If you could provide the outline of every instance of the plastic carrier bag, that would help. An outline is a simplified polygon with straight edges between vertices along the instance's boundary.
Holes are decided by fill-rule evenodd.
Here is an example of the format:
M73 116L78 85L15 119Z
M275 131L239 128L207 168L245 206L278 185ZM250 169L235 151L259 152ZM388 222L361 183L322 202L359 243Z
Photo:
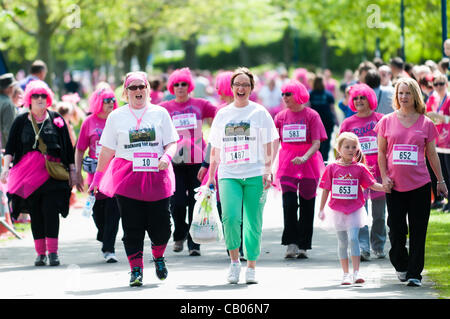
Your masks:
M195 189L196 193L195 196L196 202L194 208L193 217L190 229L190 234L194 243L200 244L209 243L222 240L223 238L223 233L222 224L218 213L216 199L216 192L204 185Z

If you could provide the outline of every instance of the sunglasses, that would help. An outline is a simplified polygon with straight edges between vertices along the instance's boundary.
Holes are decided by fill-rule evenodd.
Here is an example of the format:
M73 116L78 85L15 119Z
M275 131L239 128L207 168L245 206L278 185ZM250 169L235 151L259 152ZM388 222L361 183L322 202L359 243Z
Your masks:
M444 86L445 84L445 82L436 82L438 83L433 83L434 86Z
M288 97L292 95L292 92L285 92L281 93L281 96L284 97L284 96Z
M39 99L37 98L47 99L48 95L46 94L32 94L31 97L33 99Z
M105 98L103 99L103 103L109 104L110 103L115 102L116 99L113 97L109 98Z
M181 87L179 86L184 87L188 86L188 83L184 82L178 82L180 83L176 83L172 86L177 87Z
M368 99L364 96L357 96L353 98L353 101L364 100Z
M137 89L142 90L148 87L145 85L133 85L129 86L126 88L132 91L136 91Z

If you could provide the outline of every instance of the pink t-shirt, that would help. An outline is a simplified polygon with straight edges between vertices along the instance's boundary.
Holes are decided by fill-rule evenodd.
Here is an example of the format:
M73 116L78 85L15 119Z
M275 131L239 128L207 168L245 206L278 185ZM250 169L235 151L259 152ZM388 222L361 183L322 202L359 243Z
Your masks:
M367 164L372 174L379 177L379 172L378 168L377 157L378 150L377 143L377 134L374 130L376 125L385 114L374 112L369 116L364 118L357 116L357 114L351 116L345 119L341 124L340 133L345 132L351 132L358 136L361 146L362 151L365 155Z
M294 112L289 109L284 109L277 114L274 119L275 125L279 132L281 143L288 143L291 145L296 145L311 144L313 140L318 140L323 141L327 139L327 135L319 114L316 111L309 107L305 107L301 112Z
M431 142L438 136L438 132L432 121L423 115L420 115L416 122L409 128L404 127L402 123L398 120L396 111L383 117L374 129L378 135L384 137L387 141L387 175L394 181L393 190L404 192L416 189L430 182L430 176L426 165L425 156L425 148L427 143Z
M88 153L89 157L97 159L100 151L100 144L98 143L106 123L106 119L102 119L97 116L93 114L85 119L82 124L81 127L78 140L76 146L77 149L84 152L88 147L89 149Z
M450 116L450 94L447 94L443 101L439 102L440 99L436 92L431 95L427 101L426 106L427 108L427 112L435 112L440 114ZM436 141L436 146L443 148L450 148L450 123L437 124L436 127L438 131L439 135Z
M189 164L200 163L203 161L204 151L206 145L203 136L202 130L203 120L206 118L214 118L217 109L212 103L207 100L199 98L190 98L189 100L183 103L179 103L174 100L166 101L160 103L169 113L180 137L178 145L177 155L173 158L174 163L182 163Z
M365 165L355 162L350 165L343 165L336 162L330 164L327 166L320 182L319 187L325 189L330 190L330 198L328 203L329 207L345 214L350 214L364 206L365 202L363 191L363 188L367 188L376 183L376 181Z

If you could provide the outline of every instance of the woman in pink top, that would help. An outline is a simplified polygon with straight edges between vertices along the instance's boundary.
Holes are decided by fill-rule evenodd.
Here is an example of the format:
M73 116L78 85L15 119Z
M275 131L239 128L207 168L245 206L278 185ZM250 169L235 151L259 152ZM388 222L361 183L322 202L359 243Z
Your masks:
M392 246L389 254L391 262L396 270L399 281L408 281L408 286L420 286L424 263L425 245L427 226L430 213L431 191L430 177L425 161L426 156L437 178L437 192L447 197L448 193L442 173L439 159L436 151L435 142L438 132L433 122L424 116L425 106L418 83L411 78L400 78L395 87L394 112L383 117L374 129L378 135L378 161L383 185L392 191L386 195L388 214L389 237ZM409 253L406 247L407 234L409 233Z
M171 200L171 211L174 222L174 232L173 236L175 252L182 252L184 242L187 238L189 253L192 256L200 256L200 246L192 241L189 230L193 215L193 210L195 203L194 194L194 189L200 186L197 176L204 158L204 151L206 144L203 138L202 127L205 119L210 119L214 118L217 108L205 99L189 97L195 87L194 82L189 68L182 68L174 71L170 76L168 80L167 86L170 93L175 95L175 100L165 101L159 104L167 109L180 136L176 155L173 159L173 165L176 181L176 186L175 193ZM186 223L186 208L188 208L188 217L189 223Z
M384 191L383 186L377 182L365 165L359 162L364 160L364 155L361 154L361 149L358 137L354 134L350 132L343 132L338 137L336 141L336 149L338 153L336 162L329 164L326 168L319 185L323 190L320 206L319 218L327 222L336 230L338 241L338 253L344 274L341 285L360 284L365 282L359 273L360 257L360 252L358 236L359 230L362 226L367 225L367 213L364 207L365 202L363 190L368 188L378 191ZM349 240L353 270L353 278L349 273L349 263L347 251ZM332 195L325 208L330 192Z
M378 166L377 157L378 149L376 132L373 130L375 126L384 115L373 111L377 108L377 98L372 88L365 84L356 84L350 88L349 95L349 106L356 114L344 120L341 125L340 132L352 132L358 136L362 151L364 153L367 166L377 181L381 183L381 178ZM376 258L385 258L384 248L386 240L385 202L385 193L367 189L365 193L366 197L371 199L372 205L372 222L370 236L368 226L364 226L360 231L359 237L361 253L361 260L366 261L370 260L370 250L371 246Z
M284 102L287 107L276 115L274 121L279 133L281 141L281 148L279 152L278 167L276 171L276 183L281 185L283 195L284 227L282 238L282 245L287 245L286 258L307 258L306 251L311 249L316 191L319 179L325 167L323 161L321 153L319 152L320 142L327 139L326 132L319 115L315 110L305 106L309 99L309 93L303 84L296 80L291 80L282 86L281 90Z
M448 119L450 115L450 95L448 92L448 80L446 75L439 73L433 77L433 83L434 91L427 101L426 105L427 111L426 115L434 121L439 134L438 138L436 140L437 153L439 157L444 178L448 186L449 180L448 173L450 169L450 125ZM433 193L435 197L434 202L431 207L434 208L442 207L443 199L441 196L437 196L436 189L436 178L431 168L429 166L429 171L432 182ZM443 209L445 211L449 211L448 202Z
M83 121L76 146L75 155L75 162L78 179L77 190L84 193L84 185L81 170L82 166L88 176L87 185L91 184L96 168L101 148L99 141L109 115L112 111L118 107L114 92L109 88L102 87L93 92L89 100L89 111L90 115ZM97 240L102 242L102 252L106 262L111 263L117 262L115 254L115 243L119 225L120 215L118 208L116 198L110 198L100 192L95 195L96 201L93 207L93 218L98 231L97 236ZM88 155L83 161L83 156L88 148Z

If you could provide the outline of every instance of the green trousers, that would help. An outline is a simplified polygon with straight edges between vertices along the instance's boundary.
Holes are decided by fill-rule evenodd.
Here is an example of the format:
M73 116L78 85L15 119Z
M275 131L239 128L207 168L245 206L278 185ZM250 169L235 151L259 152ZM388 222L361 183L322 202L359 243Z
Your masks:
M252 178L237 179L225 178L219 180L219 191L222 208L222 221L224 229L224 236L227 249L230 250L239 249L241 242L241 223L243 227L243 243L244 257L250 261L256 261L260 255L261 249L261 241L263 218L263 212L267 194L263 187L262 176L250 177Z

